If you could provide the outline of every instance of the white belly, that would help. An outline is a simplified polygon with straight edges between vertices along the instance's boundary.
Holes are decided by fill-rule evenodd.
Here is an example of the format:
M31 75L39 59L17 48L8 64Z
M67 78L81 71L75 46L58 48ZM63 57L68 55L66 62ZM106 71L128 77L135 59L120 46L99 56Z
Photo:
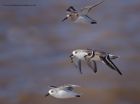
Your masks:
M79 16L75 21L75 23L88 23L90 21L87 20L85 20L87 19L81 16Z
M84 56L88 53L80 52L79 53L75 55L78 59L83 60L85 60Z
M72 98L76 96L78 94L76 93L71 91L69 92L63 91L59 91L58 93L54 95L54 97L62 99L68 98Z

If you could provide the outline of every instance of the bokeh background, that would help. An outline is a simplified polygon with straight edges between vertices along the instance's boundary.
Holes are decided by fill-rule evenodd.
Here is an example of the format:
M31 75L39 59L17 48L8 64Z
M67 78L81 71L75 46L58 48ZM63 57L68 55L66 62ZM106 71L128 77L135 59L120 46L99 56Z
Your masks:
M97 0L29 0L1 0L0 3L0 104L140 104L140 0L105 0L105 2L91 11L90 16L97 20L98 24L90 25L74 24L67 21L62 23L61 21L66 14L65 9L71 5L80 10L81 7L91 4L101 2ZM80 75L79 71L70 63L69 56L73 50L79 48L87 48L105 51L120 56L119 59L114 60L115 63L123 73L122 77L116 72L110 69L102 63L98 63L98 71L95 75L84 63L83 68L84 75ZM64 99L65 100L56 99L50 96L46 98L44 96L50 89L46 86L53 85L59 86L65 84L76 84L81 86L81 88L77 90L84 94L80 98ZM21 5L25 4L27 6L7 6L13 4Z

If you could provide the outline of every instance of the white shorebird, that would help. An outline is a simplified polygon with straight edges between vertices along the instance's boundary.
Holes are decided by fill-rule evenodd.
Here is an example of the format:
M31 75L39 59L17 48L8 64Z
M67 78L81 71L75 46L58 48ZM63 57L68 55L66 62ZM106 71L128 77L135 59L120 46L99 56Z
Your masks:
M50 95L56 98L65 99L65 98L69 98L80 97L80 94L79 94L75 92L74 93L74 88L77 87L81 87L77 85L73 85L69 84L68 85L60 86L59 87L53 86L48 86L51 88L45 96L49 96Z
M70 56L71 60L71 62L75 64L75 66L79 68L81 75L82 73L81 66L81 62L82 60L87 62L87 64L95 73L97 72L97 68L96 61L100 61L102 62L112 69L116 71L121 75L122 75L122 74L115 64L112 62L112 59L115 59L119 57L114 55L113 55L109 53L98 51L93 50L89 49L76 49L78 50L74 50ZM74 58L78 59L78 62L76 63L74 63L73 57Z
M75 23L84 23L97 24L96 20L95 20L88 16L88 14L91 10L92 9L100 4L104 2L105 1L103 1L99 3L94 5L88 6L85 7L81 9L82 10L78 12L73 6L71 6L65 11L67 11L67 15L66 16L62 21L64 21L68 19Z

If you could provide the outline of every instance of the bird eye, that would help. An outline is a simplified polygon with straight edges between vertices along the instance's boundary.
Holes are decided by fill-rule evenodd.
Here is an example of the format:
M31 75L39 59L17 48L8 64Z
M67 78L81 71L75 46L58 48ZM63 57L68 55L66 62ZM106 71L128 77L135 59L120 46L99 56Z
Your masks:
M52 89L51 93L55 92L53 91Z
M75 51L75 54L77 54L77 51Z

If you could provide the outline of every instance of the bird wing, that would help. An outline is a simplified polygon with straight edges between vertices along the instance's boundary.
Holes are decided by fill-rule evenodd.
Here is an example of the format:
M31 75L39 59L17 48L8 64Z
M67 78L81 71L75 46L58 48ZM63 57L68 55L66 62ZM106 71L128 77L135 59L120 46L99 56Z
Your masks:
M83 15L87 20L97 23L98 22L87 15ZM89 50L88 49L88 51L89 51Z
M122 75L122 74L115 64L112 62L108 54L106 57L100 57L107 66L116 71L121 75Z
M80 58L77 63L78 63L78 68L80 72L81 75L82 73L81 62Z
M69 7L65 10L69 13L77 13L77 10L72 6Z
M72 55L70 55L70 59L71 63L73 63L76 68L79 68L78 63L77 65L78 61L77 58L76 58Z
M47 87L53 88L57 88L57 86L52 85L50 86Z
M86 14L87 14L95 7L99 5L105 1L102 1L98 3L93 5L85 6L85 7L81 9L81 14L85 15Z
M79 87L81 86L69 84L67 85L62 86L62 88L63 90L72 91L75 89L73 88Z
M73 91L75 89L73 87L69 86L67 86L67 88L66 86L64 90Z
M120 57L115 55L109 54L110 59L116 59Z
M95 74L97 71L97 67L96 62L92 60L93 61L87 61L87 65L94 71Z
M96 55L100 55L100 56L104 57L108 55L109 55L109 57L112 61L112 59L116 59L120 57L121 56L118 56L111 54L107 52L99 51L96 50L95 53Z

